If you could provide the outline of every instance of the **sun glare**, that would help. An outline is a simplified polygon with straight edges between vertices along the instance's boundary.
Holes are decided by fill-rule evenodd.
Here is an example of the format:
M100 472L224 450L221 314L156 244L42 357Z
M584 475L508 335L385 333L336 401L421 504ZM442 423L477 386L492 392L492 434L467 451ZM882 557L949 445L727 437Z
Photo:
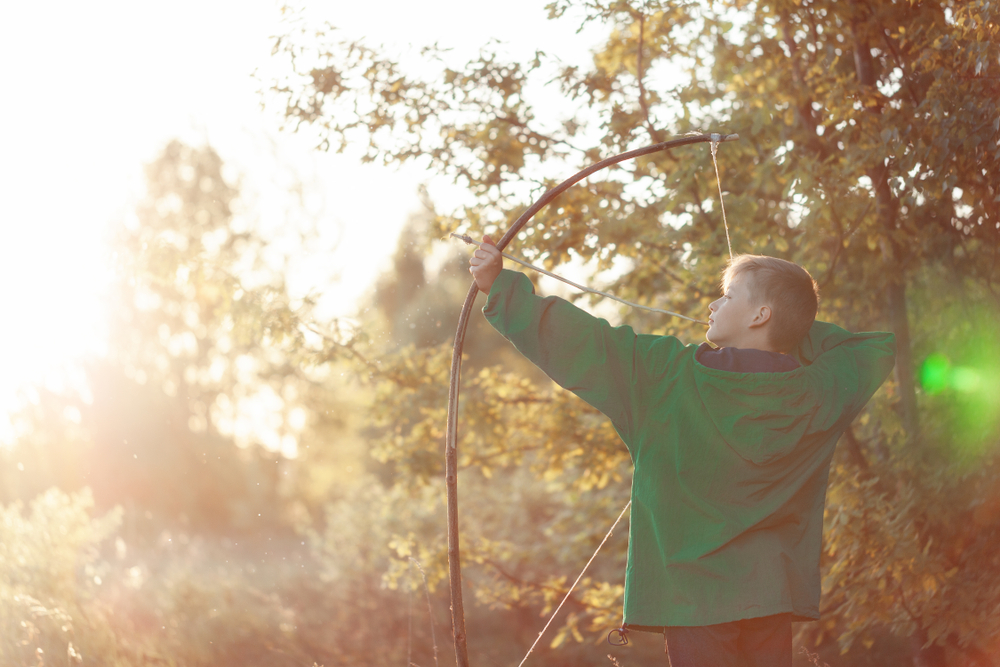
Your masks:
M357 163L356 157L316 153L314 137L279 132L280 112L261 109L261 84L273 62L271 36L280 32L281 7L270 0L204 2L181 0L166 5L112 0L100 3L58 3L58 12L40 3L17 3L5 8L5 25L14 26L0 42L5 84L31 103L0 106L0 122L6 131L0 135L0 183L4 189L0 212L5 239L0 246L0 306L6 317L0 336L0 441L13 437L6 415L25 399L21 387L49 383L82 358L102 352L105 316L101 295L113 279L106 240L109 222L128 219L143 190L142 169L174 137L193 145L211 144L240 178L248 215L282 221L282 207L260 192L289 190L274 165L281 159L312 181L312 194L328 198L329 208L320 226L339 242L332 272L329 258L299 257L297 274L289 277L307 291L328 287L332 273L342 279L330 292L330 308L345 316L393 252L396 236L410 213L421 208L416 190L427 174L419 164L395 171ZM466 6L457 0L440 1L433 27L414 36L412 26L426 17L425 7L401 1L388 3L397 21L382 23L371 37L370 9L363 5L338 5L330 17L349 35L410 49L436 40L469 54L483 46L483 35L456 28ZM544 20L535 21L529 33L520 17L529 11L542 18L543 8L526 1L517 11L500 13L491 29L512 51L529 58L541 39L555 46L574 40L586 44L573 50L586 59L599 31L592 27L580 34L554 35ZM69 63L76 74L54 80L38 73L64 71ZM438 204L449 196L436 191ZM19 66L28 56L32 67Z
M4 326L0 333L0 411L6 412L16 407L23 398L18 396L22 385L59 383L65 363L88 353L99 352L103 340L100 296L109 278L109 272L103 258L103 246L100 239L88 235L69 218L61 216L46 223L7 230L8 240L0 254L0 311L6 314ZM31 219L30 210L15 211L19 220Z

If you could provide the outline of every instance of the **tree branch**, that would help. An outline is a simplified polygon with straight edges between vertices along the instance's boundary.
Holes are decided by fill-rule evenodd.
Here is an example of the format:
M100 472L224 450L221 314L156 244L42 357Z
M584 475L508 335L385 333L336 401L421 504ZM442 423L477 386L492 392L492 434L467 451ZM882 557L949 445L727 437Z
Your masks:
M639 101L644 117L647 128L654 143L659 143L663 141L661 134L653 126L651 121L649 109L647 104L643 79L643 56L644 30L645 16L643 12L638 13L639 28L637 58L637 77L639 89Z
M843 243L846 238L850 238L858 229L868 214L873 203L870 200L869 203L850 228L846 234L843 233L843 226L836 211L836 207L831 206L830 210L835 222L838 227L838 245L830 266L823 280L820 284L820 291L825 290L828 285L832 283L837 263L843 249Z
M550 591L555 593L560 596L566 595L566 591L558 588L522 579L505 570L501 565L492 560L487 558L483 558L483 563L492 567L502 576L506 579L514 583L527 588L538 591ZM567 597L567 601L582 610L605 610L605 607L596 607L572 596Z

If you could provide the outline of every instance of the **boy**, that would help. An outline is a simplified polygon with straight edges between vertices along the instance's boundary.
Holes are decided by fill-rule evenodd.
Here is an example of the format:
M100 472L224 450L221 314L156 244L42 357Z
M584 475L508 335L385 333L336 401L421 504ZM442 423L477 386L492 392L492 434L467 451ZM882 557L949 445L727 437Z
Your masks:
M630 452L634 467L623 620L627 629L664 632L671 667L791 667L791 622L819 618L822 521L830 462L839 437L892 370L895 351L894 337L887 333L852 334L833 325L814 321L818 301L815 282L801 266L775 258L744 255L732 260L723 277L724 296L711 304L707 344L685 345L672 336L636 335L629 326L614 327L557 297L537 298L527 276L502 269L502 257L488 236L472 257L470 270L480 289L489 295L483 311L490 323L551 378L608 416Z

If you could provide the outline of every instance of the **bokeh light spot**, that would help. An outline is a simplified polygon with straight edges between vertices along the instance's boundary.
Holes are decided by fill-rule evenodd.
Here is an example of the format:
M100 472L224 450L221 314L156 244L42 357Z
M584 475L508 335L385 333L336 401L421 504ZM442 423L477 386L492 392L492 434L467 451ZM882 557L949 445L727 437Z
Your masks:
M980 374L977 370L967 367L955 367L951 373L950 384L956 391L967 393L975 392L979 389L982 383Z
M948 387L951 373L951 365L948 359L942 354L936 353L928 356L922 365L920 372L920 379L921 385L927 394L936 394L941 392Z

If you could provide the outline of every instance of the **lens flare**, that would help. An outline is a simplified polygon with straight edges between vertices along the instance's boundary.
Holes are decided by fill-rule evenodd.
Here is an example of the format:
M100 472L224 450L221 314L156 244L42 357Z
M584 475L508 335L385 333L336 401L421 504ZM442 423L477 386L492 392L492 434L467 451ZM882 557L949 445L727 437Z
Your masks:
M949 353L934 352L928 355L919 367L919 383L927 398L924 406L930 423L937 422L945 426L946 439L955 447L954 451L975 460L976 456L995 449L1000 443L1000 345L991 327L980 324L947 341Z
M967 366L953 366L948 358L942 354L936 353L928 356L922 365L920 371L920 379L921 385L925 392L930 395L938 394L948 389L963 393L974 393L983 388L983 375L978 369Z
M964 393L970 393L978 391L982 385L982 378L980 372L975 369L967 367L957 367L952 370L951 377L951 385L956 391Z
M948 359L942 354L930 354L921 366L920 375L921 385L927 394L931 395L940 393L948 387L951 370L951 365Z

